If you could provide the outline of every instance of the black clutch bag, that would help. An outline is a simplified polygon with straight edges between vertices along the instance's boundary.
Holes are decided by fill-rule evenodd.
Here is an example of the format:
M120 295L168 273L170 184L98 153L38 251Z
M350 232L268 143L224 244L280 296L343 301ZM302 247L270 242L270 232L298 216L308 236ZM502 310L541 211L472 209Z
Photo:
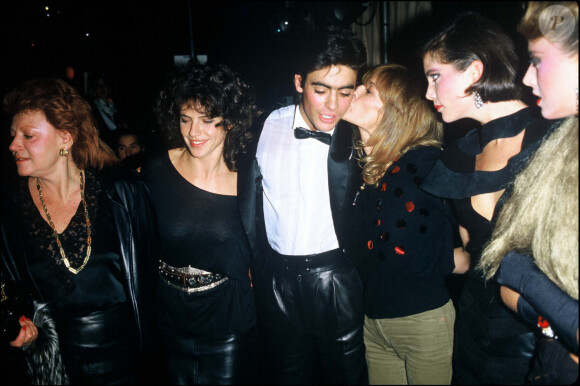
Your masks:
M0 317L0 331L2 342L11 342L16 338L20 331L21 327L18 319L23 315L31 319L34 317L34 305L31 291L21 282L10 280L6 280L2 277L1 286Z

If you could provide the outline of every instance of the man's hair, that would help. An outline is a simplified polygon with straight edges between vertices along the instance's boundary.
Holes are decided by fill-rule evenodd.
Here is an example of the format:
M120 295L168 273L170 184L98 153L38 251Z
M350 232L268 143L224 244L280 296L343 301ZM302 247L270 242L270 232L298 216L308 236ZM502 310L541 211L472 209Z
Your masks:
M115 144L117 144L121 137L130 135L135 136L135 137L141 144L142 140L143 132L134 127L124 127L122 128L118 128L115 132Z
M351 31L335 26L330 26L320 33L308 36L304 41L301 47L298 48L296 68L295 73L302 76L303 81L309 73L334 65L344 65L358 72L366 66L367 54L365 46L360 39L356 38Z

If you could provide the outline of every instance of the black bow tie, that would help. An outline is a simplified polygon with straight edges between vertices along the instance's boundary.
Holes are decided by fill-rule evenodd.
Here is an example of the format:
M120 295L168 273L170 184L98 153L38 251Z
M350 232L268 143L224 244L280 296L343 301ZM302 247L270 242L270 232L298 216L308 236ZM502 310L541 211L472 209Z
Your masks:
M295 138L299 139L310 138L314 138L330 146L332 136L328 133L317 131L313 131L306 129L302 127L297 127L294 131Z

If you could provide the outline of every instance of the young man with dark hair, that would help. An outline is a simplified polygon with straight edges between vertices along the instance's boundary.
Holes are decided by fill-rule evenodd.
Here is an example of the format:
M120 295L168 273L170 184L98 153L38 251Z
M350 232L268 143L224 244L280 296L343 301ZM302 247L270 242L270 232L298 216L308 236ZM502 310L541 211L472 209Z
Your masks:
M258 144L256 157L262 178L262 195L258 199L258 211L263 210L263 247L259 256L261 269L253 273L258 307L258 315L266 341L275 383L302 384L322 383L343 384L367 384L367 372L364 353L362 284L354 266L346 254L343 245L347 233L345 215L360 180L360 170L352 154L352 128L347 124L339 122L350 105L356 85L358 71L366 65L366 48L350 32L331 27L324 32L305 41L294 78L295 89L302 95L299 104L285 107L272 112L265 122Z

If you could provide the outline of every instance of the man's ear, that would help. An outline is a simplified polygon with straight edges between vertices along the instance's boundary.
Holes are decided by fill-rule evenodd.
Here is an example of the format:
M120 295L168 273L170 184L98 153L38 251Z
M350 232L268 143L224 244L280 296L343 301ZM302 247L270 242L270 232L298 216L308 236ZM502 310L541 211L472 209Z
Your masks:
M302 86L302 75L298 74L295 74L294 82L296 90L299 93L303 93L304 90Z

